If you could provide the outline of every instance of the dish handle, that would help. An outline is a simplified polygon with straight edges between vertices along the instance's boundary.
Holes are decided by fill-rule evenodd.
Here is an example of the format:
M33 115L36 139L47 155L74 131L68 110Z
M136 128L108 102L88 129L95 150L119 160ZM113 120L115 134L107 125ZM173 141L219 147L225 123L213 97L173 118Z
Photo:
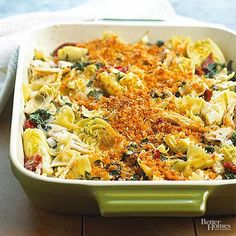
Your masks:
M172 189L167 187L162 189L159 188L159 186L155 186L155 188L142 188L140 189L137 185L135 189L130 187L126 189L111 186L103 188L96 189L96 197L100 210L102 216L172 216L201 216L205 214L206 208L207 199L209 195L209 190L206 189L196 188L196 186L184 189Z

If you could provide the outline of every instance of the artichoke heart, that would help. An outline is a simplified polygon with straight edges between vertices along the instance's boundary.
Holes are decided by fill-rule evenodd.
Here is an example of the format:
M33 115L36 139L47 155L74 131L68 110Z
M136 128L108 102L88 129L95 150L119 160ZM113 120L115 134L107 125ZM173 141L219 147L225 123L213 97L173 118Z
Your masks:
M131 72L130 72L127 74L119 81L121 85L126 87L128 89L133 89L142 88L144 87L143 83L137 75Z
M104 120L100 118L86 118L81 120L76 124L77 128L76 132L80 139L85 143L91 145L95 145L95 146L99 145L99 147L103 146L108 148L113 146L115 143L115 139L117 136L117 134L111 126L111 125Z
M221 50L217 44L210 39L205 39L207 40L200 40L193 43L190 43L187 47L187 53L188 57L194 61L196 65L200 66L207 58L211 53L213 53L212 54L214 61L219 62L217 63L223 64L225 63L225 59L223 54Z
M88 53L88 49L84 48L82 48L74 46L66 46L58 50L58 56L60 60L71 61L77 61L81 59L83 57Z
M223 145L221 149L220 148L220 152L224 155L224 159L225 161L229 161L234 163L236 166L236 147L232 145Z
M153 179L153 170L147 165L138 157L137 161L139 165L147 176L148 176L149 179Z
M104 73L99 74L98 78L97 78L104 88L109 94L114 95L120 94L124 92L124 88L121 86L116 77L115 74L110 74L110 75L106 72L102 72Z
M33 156L38 155L42 156L42 174L46 174L48 176L52 175L53 171L53 170L50 166L51 162L50 149L47 143L46 138L43 131L39 129L26 129L23 134L23 143L25 155L28 158L32 158Z
M185 153L186 153L189 145L190 144L190 140L189 138L185 138L183 139L179 138L174 135L168 134L170 135L165 136L164 140L171 150L175 152L176 153L180 153L178 152Z

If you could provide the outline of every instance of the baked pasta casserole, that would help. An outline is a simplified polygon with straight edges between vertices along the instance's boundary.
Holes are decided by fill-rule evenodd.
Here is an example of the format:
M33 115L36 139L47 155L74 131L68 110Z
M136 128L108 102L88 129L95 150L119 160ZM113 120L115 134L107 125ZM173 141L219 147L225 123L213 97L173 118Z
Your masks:
M29 83L22 85L23 94L25 103L24 108L25 119L23 127L24 167L36 174L55 178L97 180L211 180L232 179L236 178L236 76L232 69L232 61L227 62L219 46L211 39L205 39L194 41L189 37L176 36L166 41L149 42L148 33L135 43L127 43L112 32L105 32L101 39L96 39L88 42L70 43L65 43L56 48L50 55L46 55L41 51L35 48L34 57L30 63L28 70Z

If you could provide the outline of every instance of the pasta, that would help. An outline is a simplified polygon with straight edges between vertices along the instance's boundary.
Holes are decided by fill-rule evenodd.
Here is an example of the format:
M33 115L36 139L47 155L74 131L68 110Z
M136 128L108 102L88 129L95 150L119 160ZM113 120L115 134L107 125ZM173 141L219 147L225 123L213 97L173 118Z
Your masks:
M189 37L175 36L165 42L160 40L155 43L149 41L147 33L135 43L131 44L125 42L112 32L105 32L102 38L82 43L66 43L55 49L51 55L46 55L36 49L34 57L30 63L28 73L29 83L21 85L25 104L24 108L25 118L22 135L25 158L24 167L36 174L53 178L99 180L211 180L232 179L236 178L236 80L235 73L232 69L232 62L226 63L225 57L219 46L211 39L205 39L194 41Z

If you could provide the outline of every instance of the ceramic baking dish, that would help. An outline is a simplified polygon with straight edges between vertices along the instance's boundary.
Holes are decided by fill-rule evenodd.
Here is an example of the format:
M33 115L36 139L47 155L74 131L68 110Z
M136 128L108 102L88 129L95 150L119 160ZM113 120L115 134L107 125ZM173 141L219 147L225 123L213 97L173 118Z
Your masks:
M236 62L236 33L222 28L217 28L204 26L170 25L166 23L150 24L148 25L131 23L127 24L101 23L88 23L61 24L42 27L28 32L20 46L18 65L15 88L10 146L10 150L12 169L14 174L19 181L26 194L38 207L57 212L63 212L89 214L100 214L106 216L201 216L205 214L211 215L216 214L232 214L236 213L236 180L204 181L118 181L114 182L102 181L57 179L37 175L27 170L23 166L23 152L21 136L22 132L22 125L24 120L23 109L22 82L27 82L27 68L33 56L33 52L35 48L43 51L49 53L60 44L66 42L74 42L90 40L101 36L104 31L113 31L129 42L134 42L142 36L145 32L149 31L150 40L154 42L158 39L165 40L175 35L188 35L195 39L211 38L222 48L227 60L231 59Z

